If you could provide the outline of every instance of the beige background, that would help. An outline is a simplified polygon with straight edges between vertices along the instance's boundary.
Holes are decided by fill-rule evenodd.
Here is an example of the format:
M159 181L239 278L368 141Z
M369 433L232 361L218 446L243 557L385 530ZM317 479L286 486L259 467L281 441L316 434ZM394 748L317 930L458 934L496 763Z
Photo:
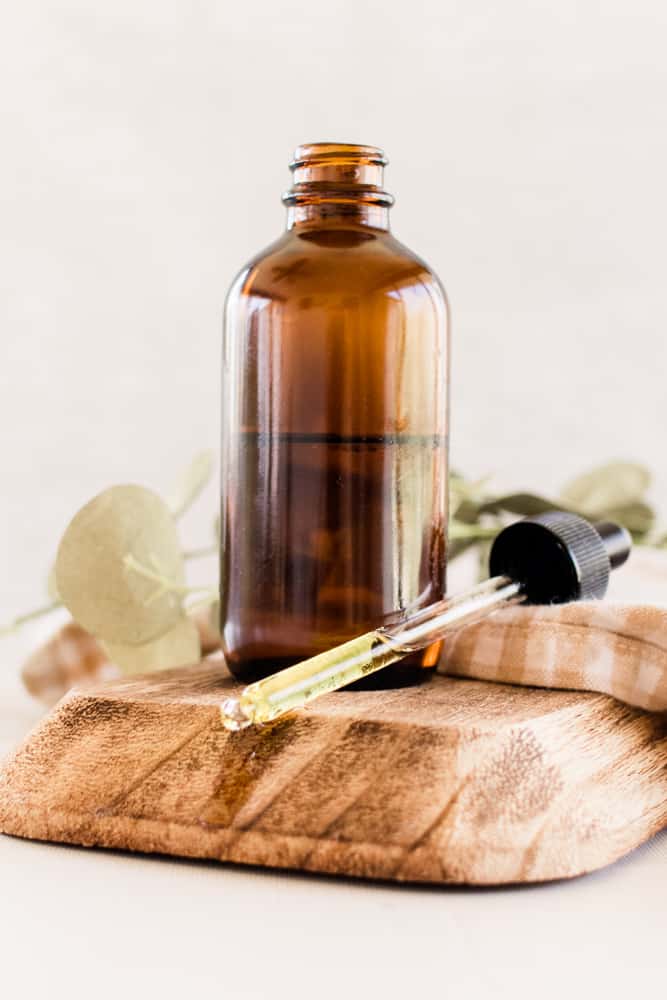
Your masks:
M612 456L644 459L657 471L656 496L667 516L664 250L667 227L665 128L667 8L660 0L562 0L558 3L529 0L384 0L256 0L252 3L25 0L5 7L0 34L0 157L2 324L0 383L2 469L0 619L40 602L43 579L65 521L83 501L111 482L137 479L162 490L195 450L217 444L219 331L222 297L238 266L280 231L289 155L299 141L327 139L381 144L391 157L386 186L397 196L393 230L442 274L454 313L453 460L468 474L496 473L505 484L553 490L571 474ZM147 959L136 943L145 939L173 988L191 968L208 986L222 967L198 964L197 939L209 956L228 939L246 964L256 920L285 981L291 943L312 973L313 962L340 965L348 944L364 984L372 984L390 933L408 935L403 962L398 944L380 981L397 994L420 981L416 970L458 985L459 995L500 995L513 980L519 992L565 984L560 945L563 937L584 979L605 971L607 997L622 984L622 967L650 978L657 949L658 883L664 883L665 844L609 876L540 893L440 895L234 873L86 855L4 841L0 846L13 876L3 917L12 930L12 968L19 976L31 954L16 944L35 931L48 962L25 980L26 989L56 967L56 991L82 925L100 924L103 939L84 933L91 963L77 983L98 972L124 942L127 975L147 976ZM36 712L18 692L16 665L44 626L5 644L1 740L11 744ZM190 542L206 541L215 502L214 490L186 528ZM321 939L308 960L299 939L306 917L338 944L330 956ZM518 935L533 935L527 954L506 935L515 921ZM173 950L180 926L188 941L181 966ZM236 975L234 995L270 995L258 984L244 994ZM623 925L613 923L615 893L626 912ZM378 931L363 951L351 935ZM538 937L543 917L552 938Z

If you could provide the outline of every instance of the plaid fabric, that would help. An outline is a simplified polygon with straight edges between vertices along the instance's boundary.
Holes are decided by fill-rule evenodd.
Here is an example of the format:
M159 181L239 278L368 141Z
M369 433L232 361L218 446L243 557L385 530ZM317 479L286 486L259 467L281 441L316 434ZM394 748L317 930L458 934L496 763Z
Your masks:
M439 670L444 673L484 680L543 687L594 691L610 695L633 706L654 711L667 711L667 608L599 602L583 602L565 605L544 607L513 607L499 612L478 624L462 629L446 641Z

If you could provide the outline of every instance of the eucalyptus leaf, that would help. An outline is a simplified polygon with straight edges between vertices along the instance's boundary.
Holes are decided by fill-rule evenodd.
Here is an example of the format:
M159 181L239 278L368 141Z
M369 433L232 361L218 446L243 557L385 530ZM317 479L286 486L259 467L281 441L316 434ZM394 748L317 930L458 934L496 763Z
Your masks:
M632 462L616 461L600 466L568 483L561 493L560 499L566 506L580 510L584 514L590 516L601 516L610 510L626 506L642 500L651 482L651 473L645 466Z
M104 491L83 507L71 521L61 541L56 558L56 585L62 600L76 621L91 634L114 643L141 644L169 631L182 616L182 597L185 590L183 560L173 514L161 498L151 491L136 485L118 485Z
M130 675L168 669L198 663L201 657L200 637L196 624L187 617L182 617L167 633L140 645L131 645L102 641L101 644L111 662L115 664L126 674Z
M201 493L210 480L214 466L214 453L210 450L206 450L197 454L178 480L173 491L168 498L168 504L175 518L180 517L192 504Z
M50 570L47 579L47 592L49 597L52 602L60 602L60 596L58 592L56 576L55 564Z
M502 512L524 516L531 516L563 508L563 504L551 499L532 493L523 492L504 495L487 501L478 508L479 514L497 514Z
M472 539L474 541L479 541L494 537L496 533L497 528L478 524L470 524L453 519L450 523L449 528L449 539L460 540Z
M470 499L463 499L456 508L452 508L452 516L459 522L467 524L476 524L479 520L480 504L474 502Z
M656 518L655 512L651 506L644 502L636 502L609 509L604 512L604 519L620 523L634 536L641 537L648 534L654 526Z
M449 541L447 553L448 560L451 561L455 559L470 549L479 545L479 539L475 538L468 538L466 539L450 539Z
M488 541L480 545L477 553L478 565L478 580L482 581L489 577L489 565L492 543Z

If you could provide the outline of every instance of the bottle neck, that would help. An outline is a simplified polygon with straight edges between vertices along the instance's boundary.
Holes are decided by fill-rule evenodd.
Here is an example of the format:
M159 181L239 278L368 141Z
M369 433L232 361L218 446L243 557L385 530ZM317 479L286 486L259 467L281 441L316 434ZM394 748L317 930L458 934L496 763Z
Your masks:
M387 161L381 151L374 147L344 144L316 143L298 147L290 167L293 173L293 186L282 198L288 209L287 228L364 227L388 231L389 227L389 209L394 200L383 188L383 169Z
M351 227L366 227L380 230L389 231L389 215L387 207L362 204L346 205L329 202L288 205L286 226L288 230L296 228Z

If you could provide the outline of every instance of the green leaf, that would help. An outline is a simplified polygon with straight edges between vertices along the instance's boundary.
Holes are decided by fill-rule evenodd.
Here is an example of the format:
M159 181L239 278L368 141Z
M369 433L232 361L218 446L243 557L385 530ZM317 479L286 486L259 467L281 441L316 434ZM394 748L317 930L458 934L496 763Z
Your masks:
M480 508L478 504L469 499L463 499L456 507L452 506L452 518L462 523L469 524L476 524L479 520L479 512Z
M604 519L619 523L630 531L632 535L641 537L647 535L654 526L656 518L655 512L651 506L644 502L635 502L604 511Z
M480 506L479 514L495 514L503 512L523 516L530 516L543 513L557 509L563 509L563 504L536 494L523 492L504 495L488 501Z
M450 507L452 515L456 515L458 519L471 522L475 520L477 508L484 498L485 494L485 487L489 479L488 475L476 481L466 481L460 474L450 471Z
M210 480L214 466L214 453L210 450L206 450L197 454L185 471L181 475L168 499L168 505L172 511L174 517L178 518L188 509L201 493Z
M491 542L486 542L480 546L477 553L478 565L478 579L480 582L489 577L489 565L491 549Z
M195 623L184 616L166 633L146 643L139 645L129 645L102 641L101 645L111 660L126 674L131 675L191 665L199 662L201 655L199 633Z
M462 523L455 519L450 521L449 530L449 539L460 540L472 539L474 541L479 541L495 537L498 528L472 524Z
M57 587L55 566L54 564L49 572L47 579L47 592L51 601L55 603L60 601L60 596Z
M631 462L615 461L598 467L568 483L561 494L561 501L570 508L574 508L589 516L606 516L610 510L632 504L642 499L651 482L651 473L644 465Z
M185 592L183 560L173 515L161 497L138 485L119 485L104 491L83 507L71 521L61 541L56 558L56 585L62 600L76 621L91 634L114 643L141 644L169 631L182 616L182 598Z
M479 544L478 538L467 538L455 539L451 537L448 539L447 558L450 562L465 552Z

